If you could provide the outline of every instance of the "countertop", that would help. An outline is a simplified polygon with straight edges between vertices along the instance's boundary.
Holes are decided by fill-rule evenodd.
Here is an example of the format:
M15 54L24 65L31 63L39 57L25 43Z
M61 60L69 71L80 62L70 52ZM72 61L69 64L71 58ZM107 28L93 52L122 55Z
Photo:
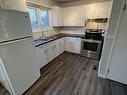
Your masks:
M74 34L66 34L60 33L62 34L59 34L47 37L44 39L52 38L52 39L45 41L41 39L36 40L34 41L35 45L35 47L37 47L48 43L61 38L66 37L71 37L84 38L85 36L86 35Z

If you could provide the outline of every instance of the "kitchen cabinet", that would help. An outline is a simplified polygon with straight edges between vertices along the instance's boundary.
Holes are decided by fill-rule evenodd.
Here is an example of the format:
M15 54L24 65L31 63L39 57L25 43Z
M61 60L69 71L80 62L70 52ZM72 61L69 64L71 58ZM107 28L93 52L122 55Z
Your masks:
M74 53L80 54L81 50L81 38L74 38L72 39L73 41L73 49Z
M95 18L108 18L108 14L109 10L108 11L109 7L108 9L109 5L109 2L103 2L105 3L96 4L96 15L97 17Z
M53 41L38 47L36 47L36 53L38 58L38 62L37 65L38 69L40 69L47 64L57 57L65 51L71 52L73 53L80 54L81 46L81 38L69 37L64 37L59 39L54 41Z
M84 14L83 14L85 10L84 10L82 6L76 6L74 7L69 7L63 8L63 25L66 26L84 26L85 24L85 18Z
M64 45L64 41L63 38L61 39L59 39L52 42L50 42L44 45L37 47L36 48L36 53L38 58L38 62L37 65L38 69L40 69L44 66L50 62L62 53L64 52L64 47L63 49Z
M65 37L65 51L72 52L73 52L73 48L72 41L71 37Z
M56 58L59 54L59 40L56 40L47 44L48 54L48 62L49 62Z
M0 8L3 8L4 6L3 0L0 0Z
M26 11L26 1L24 0L3 0L4 2L4 6L5 4L4 8L7 9L15 10L22 11Z
M58 6L53 6L52 10L53 16L53 26L56 27L63 26L63 19L62 8Z
M62 54L64 51L64 38L60 38L62 39L59 39L59 54Z
M43 45L41 46L40 46L36 48L37 52L38 60L38 65L39 69L40 69L48 63L48 52L47 45Z
M99 18L110 18L111 11L112 5L112 1L108 1L108 2L97 3L93 4L89 4L84 6L85 8L85 15L86 19L90 19Z
M71 52L75 53L80 54L81 46L81 38L67 37L65 39L65 51Z
M59 56L60 52L59 54L59 41L60 43L59 39L55 41L54 42L54 49L53 54L54 52L54 58L57 58L55 57Z
M48 56L48 62L52 61L54 58L54 42L54 41L47 44Z
M110 16L112 5L112 1L108 1L108 2L97 3L93 4L89 4L78 6L70 7L66 7L62 8L57 6L55 6L52 8L53 12L53 26L57 26L55 27L60 26L83 26L85 25L85 21L88 19L101 18L110 18Z

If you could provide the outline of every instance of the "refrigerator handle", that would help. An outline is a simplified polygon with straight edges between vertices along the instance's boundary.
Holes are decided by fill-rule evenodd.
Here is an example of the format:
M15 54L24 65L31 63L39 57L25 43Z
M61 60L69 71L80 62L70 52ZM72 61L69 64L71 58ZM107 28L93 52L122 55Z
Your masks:
M0 42L0 46L3 45L14 43L26 40L30 38L32 38L32 36L26 36L28 37L19 38L11 40Z

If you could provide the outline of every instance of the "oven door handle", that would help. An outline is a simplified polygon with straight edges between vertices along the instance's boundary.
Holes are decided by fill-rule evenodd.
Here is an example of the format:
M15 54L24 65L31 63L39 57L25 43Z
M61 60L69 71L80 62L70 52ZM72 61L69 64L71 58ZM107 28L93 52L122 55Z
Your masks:
M86 39L82 39L82 41L92 43L102 43L102 41L94 40Z

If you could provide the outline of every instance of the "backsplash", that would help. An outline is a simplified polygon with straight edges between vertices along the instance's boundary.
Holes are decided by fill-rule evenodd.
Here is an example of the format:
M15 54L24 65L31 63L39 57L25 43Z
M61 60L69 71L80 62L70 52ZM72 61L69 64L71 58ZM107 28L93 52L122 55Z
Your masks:
M77 34L84 35L85 33L85 29L83 28L64 28L60 29L54 29L39 31L33 32L33 36L34 40L38 39L43 38L54 35L61 33L75 34Z
M34 40L39 39L43 37L43 38L54 35L59 34L59 31L53 30L54 29L50 30L46 30L42 31L33 32L33 36Z
M81 28L77 27L79 28L75 28L71 27L73 28L64 28L59 32L62 33L74 34L78 34L83 35L85 34L85 28L83 27Z

